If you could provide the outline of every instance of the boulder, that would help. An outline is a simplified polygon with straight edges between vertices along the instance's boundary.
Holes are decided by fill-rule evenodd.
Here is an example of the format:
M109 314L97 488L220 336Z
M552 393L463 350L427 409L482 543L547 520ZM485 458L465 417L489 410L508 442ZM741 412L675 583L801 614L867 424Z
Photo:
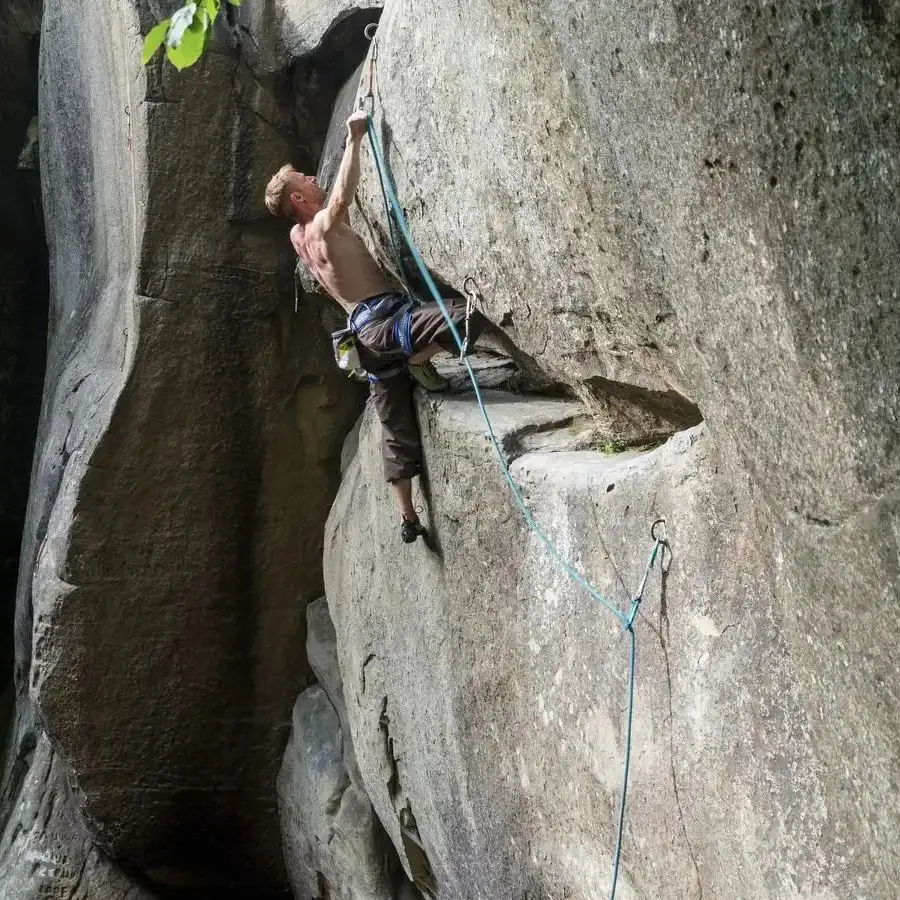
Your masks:
M362 784L356 761L350 733L339 665L336 634L329 614L326 599L322 597L307 606L307 634L306 651L310 666L338 717L342 734L342 762L352 782L358 786ZM297 715L295 707L294 720Z
M890 646L898 637L888 610L897 589L897 538L875 539L897 515L887 503L869 513L871 520L843 528L792 530L767 517L764 496L748 476L727 468L707 426L679 433L660 446L621 453L599 452L606 440L565 403L486 392L493 425L534 518L564 555L622 610L627 610L647 564L653 520L665 516L669 546L648 580L636 626L637 665L633 755L618 895L636 900L715 897L756 900L763 897L889 900L900 875L896 811L883 801L895 789L898 719ZM410 877L427 897L607 897L623 764L628 642L620 623L554 566L512 503L470 394L418 398L428 474L418 497L433 544L400 545L391 498L381 476L379 423L368 412L326 529L325 574L353 740L365 788Z
M565 383L600 425L596 445L638 453L609 460L554 453L553 428L541 428L543 451L516 448L516 422L535 402L501 400L496 412L528 497L567 551L605 586L633 587L649 523L661 512L669 518L674 554L660 619L639 635L639 681L647 704L637 722L636 784L650 785L647 804L632 794L625 896L892 898L900 867L893 839L900 820L883 798L895 792L900 744L898 675L890 664L900 633L893 614L900 591L900 335L896 293L900 138L894 127L899 10L882 3L821 8L741 4L492 3L476 0L460 16L455 6L388 4L379 27L377 129L423 257L443 284L460 290L468 274L480 285L487 312L554 378ZM522 533L476 428L477 419L451 400L423 407L431 526L440 557L398 546L372 424L365 426L326 535L327 594L337 632L349 715L363 781L396 847L447 895L603 895L615 812L624 646L588 627L581 607ZM367 160L360 215L385 234L380 190ZM621 403L661 420L629 430L607 413ZM548 699L557 672L570 698ZM683 435L655 450L640 447L673 432ZM560 722L556 746L543 739L553 722Z
M17 663L21 718L37 724L14 734L15 776L4 785L8 811L30 758L28 748L44 731L74 788L64 799L97 847L162 885L279 896L286 887L274 786L297 694L313 678L304 653L306 604L322 594L321 527L338 484L341 443L358 415L360 399L335 370L317 304L294 308L287 228L268 217L261 202L267 178L296 151L289 72L260 76L222 34L202 64L180 74L158 60L145 69L139 63L140 40L159 12L146 4L91 1L75 16L64 2L46 0L42 36L40 153L51 267L51 317L44 399L24 538L17 604Z
M301 693L294 708L292 732L278 779L278 792L285 856L294 897L316 900L394 900L387 866L389 845L365 793L350 781L344 759L349 740L345 743L340 721L334 707L322 687L316 685Z

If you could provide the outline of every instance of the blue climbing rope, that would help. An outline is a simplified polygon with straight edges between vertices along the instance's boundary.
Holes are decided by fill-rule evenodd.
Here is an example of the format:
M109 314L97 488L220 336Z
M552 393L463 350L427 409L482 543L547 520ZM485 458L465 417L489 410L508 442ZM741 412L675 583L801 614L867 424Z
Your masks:
M630 638L627 696L626 742L624 756L622 783L618 816L617 833L609 900L615 900L623 837L626 800L630 768L632 742L635 674L636 670L636 639L633 624L641 603L646 583L661 547L666 541L657 537L649 555L643 578L633 599L625 627ZM657 520L651 530L651 536L654 536L655 528L662 520Z
M534 519L526 504L519 488L512 477L491 423L480 388L468 358L462 356L489 439L514 500L525 522L560 569L592 598L614 615L630 636L630 646L627 703L626 738L616 843L609 900L615 900L623 837L626 798L630 766L636 661L636 641L633 624L641 602L648 577L661 548L666 542L665 537L656 537L655 530L661 520L655 522L650 534L655 539L643 578L627 613L623 612L588 581L567 561ZM463 348L463 340L411 235L405 216L397 198L396 189L375 132L372 115L367 113L367 131L383 197L393 245L393 226L396 225L423 280L441 312L461 353ZM395 255L399 255L395 246Z

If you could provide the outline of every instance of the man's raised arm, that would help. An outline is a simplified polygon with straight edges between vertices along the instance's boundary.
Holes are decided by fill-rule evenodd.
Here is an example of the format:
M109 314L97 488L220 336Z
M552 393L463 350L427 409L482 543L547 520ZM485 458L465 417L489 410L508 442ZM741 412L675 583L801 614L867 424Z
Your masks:
M365 111L357 110L347 120L347 138L345 150L332 192L325 210L323 226L326 230L346 216L355 195L360 176L360 149L362 140L366 133L367 117Z

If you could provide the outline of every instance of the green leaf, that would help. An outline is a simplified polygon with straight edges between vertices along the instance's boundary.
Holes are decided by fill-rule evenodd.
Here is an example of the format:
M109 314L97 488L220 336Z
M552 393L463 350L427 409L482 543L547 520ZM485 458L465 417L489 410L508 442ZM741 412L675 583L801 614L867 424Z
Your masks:
M193 2L186 4L183 8L179 10L172 15L170 29L166 41L167 48L176 48L180 45L187 30L194 22L197 11L197 4Z
M204 14L196 18L184 32L177 47L167 46L167 57L173 66L180 70L192 66L202 55L206 42L206 36L209 25L209 18Z
M161 46L168 30L170 23L170 19L165 19L152 28L145 38L141 57L141 61L143 65L147 64L160 46Z
M215 21L219 12L220 0L201 0L201 4L206 13L211 21Z
M236 6L240 6L242 4L242 0L228 0L228 2L232 5Z

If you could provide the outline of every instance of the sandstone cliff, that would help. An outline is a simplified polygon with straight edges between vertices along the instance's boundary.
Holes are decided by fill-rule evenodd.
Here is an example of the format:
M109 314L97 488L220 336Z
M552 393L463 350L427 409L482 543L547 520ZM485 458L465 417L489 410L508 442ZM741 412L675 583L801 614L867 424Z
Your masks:
M545 410L533 399L492 398L513 469L543 527L623 607L642 570L652 520L665 514L674 553L664 584L656 580L639 624L638 719L622 895L632 897L892 897L900 867L892 836L897 831L898 683L892 662L898 589L898 317L896 257L900 150L891 112L900 74L892 43L899 16L886 5L802 9L796 5L551 3L387 4L379 29L377 122L406 211L428 264L443 282L460 289L467 274L477 278L488 313L581 401L595 450L571 449L572 409ZM555 570L525 531L489 454L471 395L421 403L429 476L421 497L440 552L395 547L389 498L378 478L377 424L367 419L326 530L326 594L334 622L355 755L370 797L408 872L424 891L443 897L606 897L621 757L626 644L612 623ZM380 192L370 169L362 191L364 219L384 236ZM665 445L609 456L595 449L656 442L669 429Z
M553 396L511 393L508 369L484 358L477 365L505 453L539 524L604 593L624 605L644 567L652 520L666 516L671 555L650 579L639 622L635 741L620 898L889 899L900 879L896 793L900 745L898 461L900 142L895 124L900 14L890 3L782 4L485 0L445 3L249 0L220 25L205 61L187 73L138 65L139 40L168 4L90 0L77 16L59 0L45 0L41 27L40 160L50 275L47 363L26 518L19 509L7 559L22 541L15 609L16 694L0 799L0 898L256 897L341 898L607 897L620 775L627 645L618 624L554 569L513 508L462 378L449 396L418 398L428 469L419 497L434 545L400 545L378 454L378 424L359 396L334 370L327 343L328 307L314 294L295 300L283 225L265 219L260 196L268 175L286 159L329 178L368 46L361 28L380 17L375 122L426 264L449 289L474 276L487 311L559 388ZM369 157L353 220L382 254L387 226ZM6 185L27 138L34 73L22 76L0 171ZM40 10L21 0L0 27L11 61L28 56ZM38 412L33 388L0 408L25 426ZM34 254L39 232L24 232L19 201L2 214ZM8 334L34 369L19 311ZM15 465L26 471L31 450L16 448Z

